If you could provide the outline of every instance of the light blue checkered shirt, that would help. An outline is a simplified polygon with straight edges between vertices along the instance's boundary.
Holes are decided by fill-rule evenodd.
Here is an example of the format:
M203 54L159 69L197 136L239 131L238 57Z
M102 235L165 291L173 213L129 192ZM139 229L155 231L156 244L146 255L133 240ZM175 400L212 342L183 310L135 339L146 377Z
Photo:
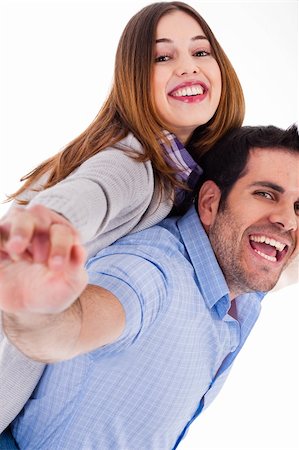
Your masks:
M22 450L74 450L78 449L117 450L168 450L176 448L191 423L210 403L223 385L232 363L256 321L260 310L261 293L243 295L237 298L238 321L228 315L230 304L227 285L193 206L183 218L167 218L159 225L147 230L124 237L89 261L87 265L91 284L100 285L114 293L122 303L126 314L126 327L120 339L116 342L66 362L48 365L37 388L23 411L13 423L13 433Z

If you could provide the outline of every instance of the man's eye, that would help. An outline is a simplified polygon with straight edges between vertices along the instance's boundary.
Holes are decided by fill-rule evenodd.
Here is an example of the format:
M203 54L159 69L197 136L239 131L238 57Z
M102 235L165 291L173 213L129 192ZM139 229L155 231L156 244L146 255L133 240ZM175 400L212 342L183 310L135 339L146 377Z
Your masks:
M267 199L273 200L274 198L272 194L268 192L262 191L257 191L256 190L255 195L266 198Z
M156 64L157 63L160 62L164 62L169 60L170 58L170 56L168 55L159 55L161 56L157 56L155 59Z
M199 50L195 52L194 55L194 56L201 57L205 56L209 56L211 54L208 51L204 50Z
M295 203L294 208L296 214L299 215L299 203Z

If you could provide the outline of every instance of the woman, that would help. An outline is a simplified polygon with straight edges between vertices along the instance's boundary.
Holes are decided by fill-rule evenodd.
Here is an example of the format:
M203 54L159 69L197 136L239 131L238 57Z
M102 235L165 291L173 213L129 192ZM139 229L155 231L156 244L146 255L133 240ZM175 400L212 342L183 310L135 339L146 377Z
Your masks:
M3 256L13 258L30 257L50 265L57 271L63 263L63 258L77 239L77 230L90 256L125 234L153 225L170 213L174 205L178 212L192 201L192 190L200 174L199 159L229 128L241 126L244 114L244 104L241 86L231 64L205 21L188 5L178 2L162 2L147 6L130 20L121 37L116 56L114 83L107 100L93 123L62 152L42 164L26 177L24 186L10 198L29 205L24 208L12 208L0 224L3 241L0 248ZM5 378L1 384L0 398L6 408L2 412L2 430L15 417L26 401L42 373L43 365L26 359L4 340L1 341ZM57 223L71 231L72 240L63 241L56 228Z

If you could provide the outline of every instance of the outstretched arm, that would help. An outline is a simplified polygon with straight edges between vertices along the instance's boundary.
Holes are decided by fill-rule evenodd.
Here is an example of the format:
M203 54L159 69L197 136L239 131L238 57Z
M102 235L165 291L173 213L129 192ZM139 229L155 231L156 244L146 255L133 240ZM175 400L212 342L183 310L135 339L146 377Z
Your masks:
M150 161L140 162L127 153L116 149L111 148L100 152L87 160L72 173L55 185L46 189L41 189L42 184L47 181L48 173L21 195L18 200L30 201L26 207L12 207L3 219L0 219L0 235L6 239L8 234L15 239L9 243L9 251L18 253L20 248L26 248L32 245L32 232L37 231L47 231L49 224L58 223L70 224L79 231L81 240L85 244L93 242L91 257L108 244L102 235L112 231L112 239L108 238L109 243L126 234L143 218L148 209L151 214L151 202L154 210L159 203L158 194L153 201L154 189L154 178L152 166ZM137 154L143 152L141 144L130 134L122 143L128 149L136 150ZM171 208L170 200L163 204L161 212L149 220L151 224L160 220L167 215Z
M1 251L0 274L0 308L2 312L3 329L9 340L26 355L33 359L44 362L52 362L68 359L116 340L123 330L125 322L125 315L122 307L117 298L108 291L99 287L91 285L86 287L87 281L87 275L84 267L85 253L83 248L77 241L70 232L69 227L62 224L53 224L51 228L51 234L55 242L68 242L69 252L64 258L63 264L46 264L34 260L28 251L14 260L5 252Z

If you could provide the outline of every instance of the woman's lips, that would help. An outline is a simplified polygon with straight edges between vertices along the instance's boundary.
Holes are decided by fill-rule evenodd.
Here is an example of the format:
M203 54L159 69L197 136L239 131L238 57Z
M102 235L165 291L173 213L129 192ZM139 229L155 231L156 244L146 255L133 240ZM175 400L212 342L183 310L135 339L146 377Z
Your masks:
M208 91L207 87L204 83L196 81L186 82L179 85L174 88L168 95L174 99L186 103L191 103L203 101L207 95Z

